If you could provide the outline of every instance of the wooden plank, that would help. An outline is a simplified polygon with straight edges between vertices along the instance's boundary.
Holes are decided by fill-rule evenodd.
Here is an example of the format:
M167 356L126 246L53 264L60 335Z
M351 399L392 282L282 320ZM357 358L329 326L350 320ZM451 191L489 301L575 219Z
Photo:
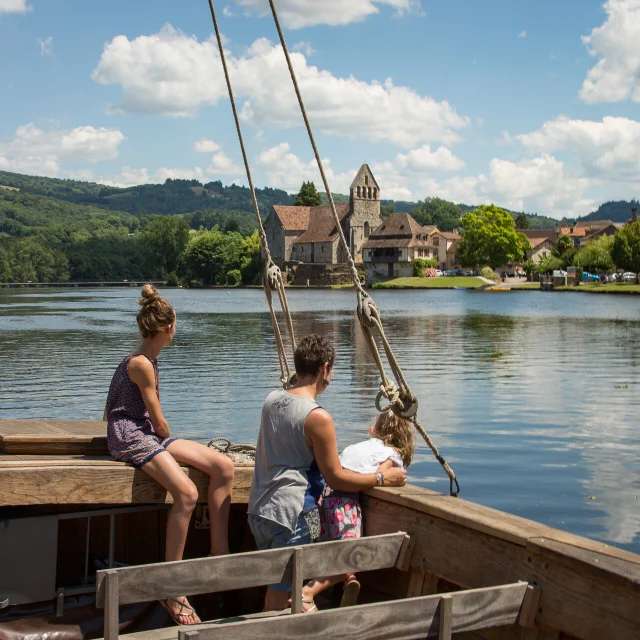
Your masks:
M451 640L452 634L452 630L453 596L450 594L445 594L440 597L439 608L439 629L438 640Z
M292 580L292 587L291 610L294 614L302 613L302 590L304 578L304 547L295 547L293 551Z
M335 638L344 637L353 640L412 640L416 638L439 638L439 612L441 596L423 597L322 611L312 615L301 614L222 625L199 625L200 640L298 640L306 637ZM487 627L515 624L526 586L522 584L513 584L483 589L456 592L452 594L452 632L456 633ZM184 639L184 633L180 632L179 638Z
M408 529L416 540L412 566L432 572L455 584L469 588L520 580L538 584L542 592L536 621L584 640L628 640L636 637L640 624L640 589L624 586L618 581L595 575L579 562L569 566L524 547L459 524L367 496L362 499L368 536L387 533L391 526Z
M107 428L106 422L98 420L0 420L0 450L2 446L1 440L6 436L33 435L46 436L58 435L99 436L105 436Z
M535 623L535 619L541 595L541 590L536 586L532 585L528 585L522 605L518 622L520 626L528 628L529 627L534 627Z
M409 570L412 556L415 545L415 541L412 541L409 535L406 535L397 561L396 568L401 571L405 571Z
M550 527L506 513L412 485L403 487L385 488L376 487L362 493L393 504L397 504L459 524L523 546L529 537L545 535L553 531Z
M105 599L106 603L104 615L104 633L105 640L117 640L119 632L119 579L116 570L104 570L105 578Z
M576 547L572 545L545 538L533 538L528 541L527 545L528 549L545 557L569 567L576 566L582 571L586 571L596 577L600 577L617 582L625 586L630 586L640 589L640 565L606 555Z
M0 506L13 506L55 504L152 504L173 502L170 494L140 469L120 463L107 463L85 466L73 464L54 466L0 466ZM246 504L253 475L253 467L238 467L235 472L232 502ZM183 467L183 471L195 484L199 492L199 502L207 502L209 476L191 467Z
M53 455L109 455L106 436L52 435L46 437L38 435L4 435L1 444L3 453L13 455L28 454Z
M407 590L406 597L412 598L413 597L417 597L423 595L422 590L426 574L426 572L416 567L409 569L409 584Z
M246 553L129 567L118 569L121 604L143 602L181 596L224 591L265 585L292 580L292 558L291 547ZM405 535L404 531L371 538L351 539L313 544L305 546L301 572L304 580L324 575L338 575L350 572L373 570L395 566ZM104 606L103 571L98 571L97 576L97 606Z

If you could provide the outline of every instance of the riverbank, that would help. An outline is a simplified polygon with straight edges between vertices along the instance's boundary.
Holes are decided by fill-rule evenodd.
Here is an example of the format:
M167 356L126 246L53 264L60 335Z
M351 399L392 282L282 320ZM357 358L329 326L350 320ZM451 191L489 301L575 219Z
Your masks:
M478 277L444 277L432 278L406 277L373 284L371 288L378 289L444 289L465 288L476 289L487 286L487 283L482 279Z

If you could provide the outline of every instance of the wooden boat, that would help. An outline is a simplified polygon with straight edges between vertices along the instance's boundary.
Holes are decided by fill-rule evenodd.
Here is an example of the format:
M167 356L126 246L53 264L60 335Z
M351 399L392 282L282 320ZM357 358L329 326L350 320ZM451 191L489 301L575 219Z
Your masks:
M129 636L131 640L234 638L287 638L343 636L357 638L446 638L502 640L629 640L640 637L640 556L505 513L414 486L372 489L363 496L365 535L363 539L257 552L246 524L246 506L252 474L251 466L236 467L230 522L231 555L220 558L203 558L209 550L206 511L200 503L192 520L185 557L201 559L161 564L168 494L142 472L107 456L104 422L0 421L0 639L36 638L55 635L59 639ZM320 603L320 614L255 615L261 607L264 585L290 575L297 582L330 571L356 570L363 584L361 603L350 609L336 609L330 600ZM216 621L187 628L172 627L157 598L191 593L202 619ZM183 468L199 489L201 503L206 500L206 476L188 467ZM292 611L299 610L300 600L294 596Z
M495 286L490 288L491 291L496 291L507 292L511 291L511 288L509 287L503 287Z
M455 290L468 290L469 288L470 287L462 286L453 286L452 288Z

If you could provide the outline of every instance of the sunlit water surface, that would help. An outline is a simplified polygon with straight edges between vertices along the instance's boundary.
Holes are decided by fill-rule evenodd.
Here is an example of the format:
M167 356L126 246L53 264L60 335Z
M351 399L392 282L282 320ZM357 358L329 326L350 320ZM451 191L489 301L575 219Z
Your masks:
M463 498L640 552L640 434L637 423L640 404L640 297L529 292L508 294L465 291L379 291L374 296L383 313L386 330L420 404L420 418L460 478ZM112 371L138 340L135 320L137 288L0 290L0 418L100 419ZM162 406L175 434L203 441L221 433L236 442L256 442L261 405L266 394L278 385L279 376L273 336L261 290L166 291L178 314L177 344L160 355ZM341 448L362 438L375 415L376 375L354 316L355 296L349 291L292 290L288 293L298 336L311 332L323 333L333 340L339 353L333 383L319 401L334 416ZM448 491L448 481L426 446L420 444L410 470L410 482L435 490Z

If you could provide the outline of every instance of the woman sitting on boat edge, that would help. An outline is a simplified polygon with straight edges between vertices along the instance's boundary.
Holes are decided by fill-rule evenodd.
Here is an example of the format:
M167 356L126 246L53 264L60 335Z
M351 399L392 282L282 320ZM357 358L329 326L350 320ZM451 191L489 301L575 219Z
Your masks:
M338 455L335 427L330 415L316 401L316 396L326 390L331 381L336 351L327 339L318 335L308 335L301 340L294 354L296 384L288 390L277 390L270 393L264 402L257 446L254 474L249 498L248 517L250 527L260 550L293 546L312 542L309 524L311 519L304 509L306 492L308 488L308 472L315 460L320 471L332 489L348 492L358 492L378 485L401 486L406 483L406 470L394 467L385 472L363 474L343 469ZM269 585L265 600L264 611L285 609L291 596L291 582Z
M176 314L172 305L160 296L154 285L146 284L142 289L137 321L141 335L141 342L137 351L122 360L112 378L105 409L109 451L116 460L130 463L141 469L168 491L173 496L173 504L168 516L165 549L165 561L182 560L191 515L198 500L198 490L193 481L186 476L178 463L183 463L198 469L209 476L208 502L211 526L211 544L210 555L228 555L228 522L235 465L230 459L202 444L182 439L172 438L169 425L163 415L160 403L159 375L157 357L163 348L171 344L176 332ZM185 597L171 598L161 602L176 623L186 625L198 623L200 619Z

